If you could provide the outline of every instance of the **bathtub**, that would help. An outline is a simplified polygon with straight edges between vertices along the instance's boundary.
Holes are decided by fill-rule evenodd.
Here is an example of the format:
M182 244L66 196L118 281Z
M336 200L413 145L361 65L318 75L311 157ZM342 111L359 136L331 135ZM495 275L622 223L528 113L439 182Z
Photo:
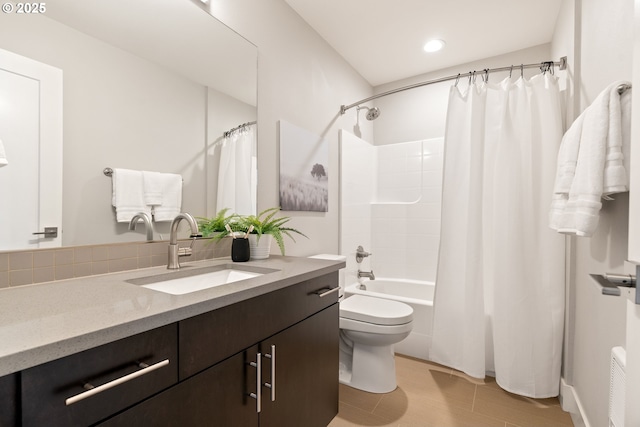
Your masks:
M425 360L429 360L429 352L431 344L433 305L433 299L435 284L432 282L390 278L376 278L378 279L362 281L367 290L359 289L360 283L357 282L346 287L344 295L346 299L352 295L357 294L393 300L405 303L411 306L414 312L413 329L409 336L394 346L395 352Z

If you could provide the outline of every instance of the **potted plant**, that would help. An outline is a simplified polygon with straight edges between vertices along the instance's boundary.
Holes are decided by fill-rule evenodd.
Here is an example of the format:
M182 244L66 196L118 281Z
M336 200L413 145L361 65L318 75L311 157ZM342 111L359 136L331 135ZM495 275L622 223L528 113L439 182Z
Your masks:
M275 217L276 213L280 211L280 207L274 207L262 211L257 215L240 216L230 223L233 230L246 231L251 230L249 234L250 251L252 259L264 259L269 257L271 242L274 238L283 256L285 252L284 236L286 235L295 242L292 233L307 237L305 234L293 228L284 226L292 218L288 217Z
M229 234L226 228L226 224L231 224L233 219L238 217L236 214L226 215L230 208L223 208L212 218L197 217L199 229L203 237L212 237L213 240L219 240Z

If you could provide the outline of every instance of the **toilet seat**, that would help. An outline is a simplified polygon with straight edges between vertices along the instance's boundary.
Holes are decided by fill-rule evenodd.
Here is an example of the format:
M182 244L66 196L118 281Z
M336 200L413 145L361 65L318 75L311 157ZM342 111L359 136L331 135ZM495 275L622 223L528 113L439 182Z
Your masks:
M341 331L349 331L362 332L380 335L394 335L407 333L411 332L413 325L412 321L403 324L395 325L381 325L340 317L339 322L339 327Z
M411 306L400 302L361 295L353 295L340 302L340 318L366 323L385 326L402 325L412 322L413 318L413 310Z

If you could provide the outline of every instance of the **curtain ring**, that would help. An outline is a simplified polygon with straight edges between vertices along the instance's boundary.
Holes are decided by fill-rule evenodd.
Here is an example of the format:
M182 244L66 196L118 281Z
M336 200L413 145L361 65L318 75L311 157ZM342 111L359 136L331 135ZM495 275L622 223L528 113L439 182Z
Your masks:
M457 87L460 77L460 75L462 74L458 73L454 86Z
M514 67L512 64L510 68L509 78L511 79L512 77L512 72Z
M520 69L521 67L521 76L523 79L524 75L524 64L521 64Z
M472 76L473 74L470 70L468 73L468 85L471 86L472 82Z
M485 71L484 78L484 82L487 83L488 83L489 79L489 69L487 68L483 70Z
M473 74L473 84L477 83L476 82L476 72L474 69L472 76Z

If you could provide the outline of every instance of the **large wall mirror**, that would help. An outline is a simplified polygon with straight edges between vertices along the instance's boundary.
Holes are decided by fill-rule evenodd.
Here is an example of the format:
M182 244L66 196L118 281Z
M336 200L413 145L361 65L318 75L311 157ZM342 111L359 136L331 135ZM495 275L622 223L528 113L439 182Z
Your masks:
M0 13L0 49L61 70L62 76L62 219L59 245L66 246L145 240L144 226L133 232L128 230L128 223L117 223L112 202L112 181L102 172L106 167L181 174L183 180L182 211L201 217L212 216L224 206L217 206L218 189L233 186L234 182L218 182L220 148L226 141L223 134L239 125L257 121L257 48L190 0L90 0L58 0L47 4L43 14ZM3 182L3 175L11 167L1 167L0 172L0 191L5 195L11 193L16 200L25 196L19 177ZM10 166L16 142L3 137L3 122L8 122L8 108L0 93L0 134ZM169 222L158 222L155 239L167 238ZM13 212L15 219L1 225L5 230L23 221L21 212ZM8 246L0 229L0 250L22 249ZM40 159L40 164L55 160Z

